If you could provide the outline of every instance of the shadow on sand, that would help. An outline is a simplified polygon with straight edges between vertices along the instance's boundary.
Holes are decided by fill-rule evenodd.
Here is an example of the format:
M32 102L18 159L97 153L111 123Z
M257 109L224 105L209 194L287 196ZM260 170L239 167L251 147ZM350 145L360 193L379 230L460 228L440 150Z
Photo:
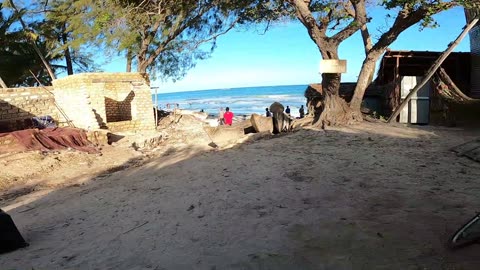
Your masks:
M102 172L85 184L63 188L34 199L17 198L4 204L29 243L30 247L0 256L0 265L8 269L284 269L473 269L480 264L478 245L454 253L443 247L452 232L480 208L479 191L480 165L467 159L457 157L447 149L462 140L444 136L450 131L423 130L417 134L402 132L401 128L381 132L381 124L372 130L357 128L321 131L304 130L270 140L262 140L221 151L202 152L197 149L169 150L165 155L134 166L119 166L117 170Z

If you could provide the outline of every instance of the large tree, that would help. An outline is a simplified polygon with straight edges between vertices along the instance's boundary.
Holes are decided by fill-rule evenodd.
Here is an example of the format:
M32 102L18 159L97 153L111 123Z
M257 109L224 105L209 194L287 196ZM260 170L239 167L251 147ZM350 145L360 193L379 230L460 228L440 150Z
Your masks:
M69 29L70 19L74 14L71 1L57 1L41 0L32 5L32 11L38 13L42 13L43 17L35 22L35 29L37 29L38 34L45 42L49 50L49 54L53 57L61 58L66 70L67 74L71 76L74 72L87 71L91 71L97 69L93 60L93 56L86 47L86 44L73 40L72 30ZM70 45L76 43L75 49Z
M216 38L232 29L241 18L240 14L245 11L251 1L217 0L107 0L100 1L91 0L83 0L79 1L72 1L72 9L75 13L70 19L69 29L73 31L77 41L87 41L104 48L112 54L126 55L128 65L127 70L131 70L131 65L135 65L138 72L148 72L153 76L158 75L163 78L177 79L182 77L188 69L194 66L195 60L204 58L209 56L215 46Z
M365 59L362 66L352 100L348 103L340 97L339 93L341 74L322 73L322 89L319 99L315 100L315 113L317 124L322 125L347 124L362 120L360 109L365 91L372 80L376 62L390 45L395 41L402 32L414 25L420 23L422 27L433 26L435 22L432 16L440 12L460 4L472 4L478 1L408 0L385 0L377 1L357 0L280 0L270 1L276 8L283 7L292 11L294 15L305 27L310 37L317 47L323 59L340 59L338 49L341 43L361 29L365 54ZM368 27L372 14L367 4L374 6L381 6L392 13L390 17L394 20L374 43L372 39Z
M475 1L453 1L431 0L383 0L382 4L385 8L396 12L395 20L388 30L384 32L371 48L367 50L366 57L362 65L353 97L350 103L350 107L354 110L358 111L360 109L364 94L370 82L368 78L372 76L375 70L375 63L383 54L386 50L398 37L402 32L414 25L420 23L420 27L427 27L437 25L432 16L445 10L461 4L467 6L477 5Z
M294 7L296 16L306 28L310 37L319 49L322 59L329 60L336 60L340 59L338 50L341 43L361 29L367 22L366 0L319 1L287 0ZM317 122L323 125L329 125L339 123L349 123L361 118L360 111L351 110L346 101L341 98L339 93L341 78L341 74L337 73L322 73L322 90L320 102L316 107L318 107L317 118Z

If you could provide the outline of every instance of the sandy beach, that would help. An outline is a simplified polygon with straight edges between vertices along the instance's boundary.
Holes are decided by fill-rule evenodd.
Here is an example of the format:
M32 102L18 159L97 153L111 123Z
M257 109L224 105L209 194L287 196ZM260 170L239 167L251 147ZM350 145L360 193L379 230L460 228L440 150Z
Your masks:
M0 177L5 182L15 173L15 183L3 183L1 207L11 215L31 246L0 256L0 269L302 269L478 269L480 246L473 246L457 251L449 251L444 245L453 232L480 209L480 163L455 155L450 148L479 137L480 131L457 128L389 126L385 124L365 122L359 125L323 130L308 128L286 134L221 148L210 148L208 137L196 126L178 124L162 131L169 135L152 151L138 152L119 141L117 145L104 147L102 156L73 152L49 153L24 153L0 157L3 168ZM20 169L31 166L32 172L28 175ZM34 169L35 164L43 169L39 172Z

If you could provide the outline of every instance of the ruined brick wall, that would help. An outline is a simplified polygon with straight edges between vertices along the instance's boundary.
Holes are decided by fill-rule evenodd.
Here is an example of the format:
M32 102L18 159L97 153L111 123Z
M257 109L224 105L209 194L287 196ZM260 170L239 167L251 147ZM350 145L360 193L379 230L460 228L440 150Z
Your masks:
M93 130L101 128L113 131L125 131L155 129L154 123L153 106L148 78L145 74L135 73L85 73L73 75L53 81L53 87L41 87L0 89L0 132L5 132L29 128L31 124L30 117L49 115L61 126L67 125L67 121L55 105L55 101L71 122L77 127L89 130Z
M59 79L53 81L53 86L55 89L55 100L63 109L70 121L77 127L87 129L96 129L100 128L94 112L91 108L91 100L90 100L88 88L92 86L91 82L86 81L82 74L78 74ZM99 95L103 95L103 93L99 93Z
M53 91L53 87L27 87L25 88L14 88L0 89L0 132L5 132L24 129L31 126L31 118L37 116L51 115L58 122L60 114L55 105L54 100L54 94L48 93Z
M107 122L132 121L132 104L135 97L135 93L133 90L133 86L128 82L119 82L117 83L105 83L105 96L106 118ZM127 90L132 89L131 92Z
M66 113L77 127L88 129L107 128L113 131L138 130L154 129L153 103L152 102L148 78L145 74L137 73L86 73L73 75L53 81L56 101L65 109Z

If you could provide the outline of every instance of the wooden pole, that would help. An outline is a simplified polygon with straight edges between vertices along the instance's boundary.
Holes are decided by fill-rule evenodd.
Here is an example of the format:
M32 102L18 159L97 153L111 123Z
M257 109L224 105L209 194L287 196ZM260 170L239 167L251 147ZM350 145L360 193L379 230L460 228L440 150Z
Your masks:
M395 109L394 113L391 115L387 122L390 123L395 120L400 113L403 109L408 103L414 94L416 94L431 78L441 65L454 49L465 37L472 28L479 22L479 18L476 18L469 23L463 30L462 32L453 43L450 43L448 48L442 54L433 64L428 71L426 75L421 82L414 87L406 97L399 107Z
M7 86L1 77L0 78L0 87L5 88L9 88Z
M69 118L63 109L55 100L55 97L53 101L56 107L65 119L67 122L68 126L75 128L75 126L71 120ZM29 70L32 75L34 78L44 90L53 96L54 96L54 93L53 93L43 86L36 75L30 70Z
M159 128L158 127L158 90L157 92L158 88L159 87L154 87L155 91L155 129Z

